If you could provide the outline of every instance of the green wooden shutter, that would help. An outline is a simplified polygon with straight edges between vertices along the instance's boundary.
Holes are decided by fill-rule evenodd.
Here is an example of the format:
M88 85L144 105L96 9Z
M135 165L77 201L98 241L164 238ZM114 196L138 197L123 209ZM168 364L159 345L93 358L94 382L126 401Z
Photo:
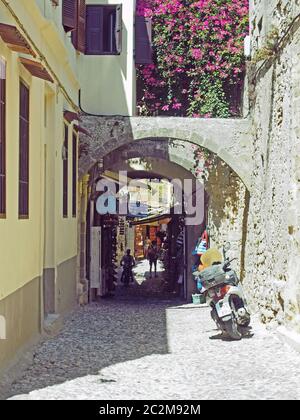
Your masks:
M135 33L135 60L136 64L153 64L152 36L152 21L150 18L146 18L141 16L136 16Z
M65 31L68 32L73 30L76 28L77 12L77 1L75 0L63 0L62 7L62 21Z
M118 5L116 8L116 19L115 32L115 36L116 52L119 54L121 54L122 50L122 5Z

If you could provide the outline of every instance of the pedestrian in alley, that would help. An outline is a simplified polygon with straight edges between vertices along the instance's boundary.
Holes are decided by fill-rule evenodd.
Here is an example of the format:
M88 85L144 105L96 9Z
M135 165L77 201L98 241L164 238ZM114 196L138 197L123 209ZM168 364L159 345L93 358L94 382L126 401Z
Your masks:
M131 254L131 250L127 249L126 253L123 257L121 261L121 265L123 268L123 272L121 278L121 282L123 282L125 287L127 287L128 286L130 281L132 282L134 281L133 272L132 270L135 265L135 260L133 256Z
M149 261L150 267L150 278L152 278L152 269L154 265L155 278L156 276L157 278L157 261L159 256L159 252L157 244L157 241L152 241L147 253L147 257Z
M147 257L148 250L151 245L151 241L149 237L147 236L145 240L144 241L144 258L148 258Z

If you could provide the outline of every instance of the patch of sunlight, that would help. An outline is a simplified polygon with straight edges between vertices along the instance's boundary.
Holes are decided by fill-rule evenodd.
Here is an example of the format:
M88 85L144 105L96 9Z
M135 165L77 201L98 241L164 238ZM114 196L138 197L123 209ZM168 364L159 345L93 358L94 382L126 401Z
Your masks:
M138 262L137 263L133 270L134 276L136 281L139 286L143 284L149 278L150 274L150 269L149 260L145 259ZM162 274L165 270L162 262L158 260L157 265L157 273L158 275Z
M135 276L135 280L138 285L141 286L146 280L147 279L143 276Z

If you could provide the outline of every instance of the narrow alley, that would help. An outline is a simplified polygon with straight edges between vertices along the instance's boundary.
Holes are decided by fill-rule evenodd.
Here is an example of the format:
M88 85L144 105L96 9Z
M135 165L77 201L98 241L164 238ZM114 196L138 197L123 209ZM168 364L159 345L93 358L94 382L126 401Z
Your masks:
M59 334L38 346L35 351L33 361L28 368L10 389L10 394L5 396L17 399L102 399L106 400L119 399L126 400L155 399L300 399L300 356L284 344L274 335L267 331L258 323L253 326L253 337L236 342L222 340L210 316L208 307L182 303L175 299L171 300L152 298L144 300L128 296L127 299L105 299L76 311L70 316Z
M156 400L300 400L300 0L26 0L0 0L0 400Z

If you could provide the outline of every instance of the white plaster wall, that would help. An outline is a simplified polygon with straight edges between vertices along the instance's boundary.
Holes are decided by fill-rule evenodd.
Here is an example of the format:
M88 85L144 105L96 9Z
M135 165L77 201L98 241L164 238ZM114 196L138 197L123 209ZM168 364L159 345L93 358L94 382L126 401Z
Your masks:
M78 62L81 88L81 104L84 111L93 114L135 116L136 97L135 93L136 89L136 79L134 59L134 26L135 4L135 0L88 0L86 5L97 4L123 4L123 20L122 53L118 55L96 56L80 55Z

